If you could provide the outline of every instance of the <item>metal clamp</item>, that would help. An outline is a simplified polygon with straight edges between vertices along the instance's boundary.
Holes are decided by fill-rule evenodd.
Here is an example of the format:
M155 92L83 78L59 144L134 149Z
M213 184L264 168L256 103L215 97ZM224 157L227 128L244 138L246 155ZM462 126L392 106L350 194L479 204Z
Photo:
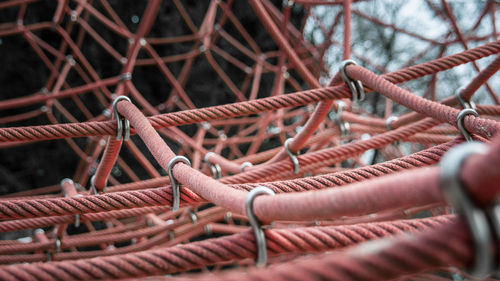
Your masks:
M342 136L348 135L350 131L350 126L348 122L342 120L342 116L341 116L344 109L346 107L346 103L342 101L336 101L337 107L337 111L334 116L333 121L335 121L339 128Z
M117 106L118 102L124 100L131 102L131 101L128 97L124 96L120 96L116 98L115 98L112 104L112 107L113 111L117 124L117 131L116 140L121 140L123 135L123 141L128 141L130 137L130 123L127 119L120 117L122 116L118 113Z
M124 73L123 73L119 75L120 82L121 81L128 81L132 80L132 73L128 72Z
M222 174L220 165L216 163L214 164L209 161L209 159L212 155L216 155L215 154L214 152L208 152L205 156L203 162L207 163L212 173L214 179L218 179L222 177Z
M176 211L179 209L180 201L180 194L179 185L173 175L173 166L179 162L182 162L190 166L191 166L191 163L189 159L183 156L174 156L169 162L167 167L170 180L172 188L172 194L173 200L172 207L171 211Z
M259 221L255 215L253 209L253 202L256 197L263 194L270 195L275 195L274 191L267 187L263 186L258 186L250 191L246 197L245 206L246 214L249 219L255 238L257 246L257 253L256 266L261 267L265 266L267 262L267 250L265 236L264 232L262 229Z
M65 179L61 180L60 185L63 191L63 195L66 197L70 196L67 194L66 193L63 187L65 183L69 182L74 188L75 184L74 183L71 179L67 178L63 178ZM74 225L77 229L80 225L80 214L76 214L75 217ZM80 197L83 195L81 194L77 194L73 197ZM76 186L75 189L76 191Z
M393 121L397 121L400 119L396 116L391 116L387 118L385 122L386 127L388 131L389 131L393 130L393 126L392 128L391 124Z
M60 238L56 237L55 241L55 245L56 251L57 253L61 252L62 248L62 242Z
M290 151L289 147L289 143L294 140L292 139L294 138L289 138L285 141L284 145L285 149L291 160L293 164L294 168L294 174L298 174L300 169L299 164L299 162L297 156Z
M350 60L347 60L343 61L339 69L340 75L343 81L346 83L350 90L352 94L352 101L354 102L363 101L365 98L365 92L362 84L360 80L355 80L349 77L346 72L346 66L351 65L356 65L358 64L354 61L349 59Z
M240 167L241 172L245 172L244 171L246 167L251 167L254 165L250 162L246 161L242 163Z
M459 177L459 173L465 159L472 154L486 154L487 150L486 145L476 142L468 142L460 145L449 150L443 157L440 163L441 170L440 181L444 194L447 199L457 212L463 214L471 233L475 247L475 257L473 266L469 270L470 274L479 278L484 277L491 272L493 265L493 253L490 245L491 241L491 237L488 220L485 212L476 206L469 198Z
M95 182L94 184L95 178L95 174L91 177L90 182L90 186L89 190L90 190L92 194L97 195L99 194L95 186Z
M466 108L461 111L460 112L457 117L457 126L460 132L465 139L470 142L471 141L473 140L471 135L467 130L464 125L464 120L465 116L469 115L473 115L477 117L479 116L476 110L475 110L471 108Z
M196 214L197 213L192 210L192 209L188 207L188 214L193 224L197 224L198 220L198 218Z
M467 109L468 108L476 110L476 106L474 102L472 101L465 101L461 93L462 92L464 88L462 87L460 87L455 93L455 95L460 104L463 109Z

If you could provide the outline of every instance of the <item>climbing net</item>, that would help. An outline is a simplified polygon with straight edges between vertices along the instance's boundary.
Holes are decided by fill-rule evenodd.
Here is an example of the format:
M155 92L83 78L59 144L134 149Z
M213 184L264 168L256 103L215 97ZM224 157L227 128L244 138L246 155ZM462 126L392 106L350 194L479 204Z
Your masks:
M110 0L59 0L49 4L32 0L11 0L0 3L0 12L7 20L0 24L1 44L24 43L39 60L35 79L43 78L43 87L34 93L1 95L0 146L3 152L63 140L77 159L73 173L48 186L35 185L0 197L0 251L0 280L61 280L134 279L148 276L152 280L176 279L301 280L460 280L470 275L490 279L497 268L500 237L498 206L494 202L500 190L500 139L495 136L499 130L500 102L490 79L500 68L500 43L496 29L497 1L482 1L477 11L467 11L471 26L461 27L453 10L462 7L445 1L421 1L443 32L434 36L424 35L366 12L379 1L298 0L274 4L267 0L235 1L212 0L194 5L180 1L143 0L130 15L121 15L119 7L130 3ZM390 59L384 63L377 53L370 52L375 38L356 45L364 27L369 37L376 33L405 36L409 48L396 65L390 61L396 51L389 48ZM452 71L464 67L460 79L450 78ZM52 166L65 165L65 159L51 159ZM476 92L482 95L475 104L470 100ZM461 88L450 86L453 80L459 80ZM386 101L381 114L375 109Z

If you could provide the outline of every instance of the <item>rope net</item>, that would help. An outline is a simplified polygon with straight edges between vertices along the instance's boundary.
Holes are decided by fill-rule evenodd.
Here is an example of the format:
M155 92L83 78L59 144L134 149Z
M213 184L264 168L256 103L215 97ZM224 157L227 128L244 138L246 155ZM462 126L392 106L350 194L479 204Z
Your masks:
M439 164L449 150L470 139L487 145L487 154L474 154L463 161L456 175L476 210L493 206L500 188L500 138L495 137L499 131L500 101L497 95L500 44L497 31L498 2L490 0L472 4L442 0L407 4L405 22L390 21L385 15L404 14L401 3L350 0L248 1L162 1L60 0L49 3L33 0L11 0L0 3L0 47L17 46L30 67L26 68L3 52L6 70L1 84L18 86L0 97L0 149L4 164L0 165L3 182L0 203L0 280L126 280L147 277L151 280L177 279L324 280L462 280L470 275L494 279L492 264L481 274L476 273L479 245L466 213L444 194L443 176L449 167ZM489 264L499 260L498 235L490 226L487 247ZM30 160L44 165L24 175L16 170Z

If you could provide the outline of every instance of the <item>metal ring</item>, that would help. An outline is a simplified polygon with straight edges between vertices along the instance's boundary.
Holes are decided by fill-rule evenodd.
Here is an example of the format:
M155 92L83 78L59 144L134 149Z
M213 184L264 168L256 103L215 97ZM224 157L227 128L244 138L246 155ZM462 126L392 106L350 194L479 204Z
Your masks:
M473 140L471 135L467 130L464 125L464 120L465 116L469 115L473 115L477 117L479 116L476 110L470 108L466 108L461 111L460 112L457 117L457 126L463 137L469 142Z
M77 229L80 225L80 214L76 214L75 217L74 225ZM78 194L73 197L81 197L84 195L80 194Z
M116 98L115 98L112 104L112 107L113 111L117 124L117 131L116 140L121 140L123 135L123 141L128 141L130 137L130 123L127 119L123 118L123 120L120 114L119 114L117 109L117 105L119 101L125 100L131 103L131 101L128 97L124 96L120 96Z
M222 177L221 173L221 168L219 164L209 164L210 169L212 173L214 179L218 179Z
M254 165L250 162L246 161L242 163L240 167L241 172L245 172L244 171L246 167L251 167Z
M393 126L392 128L391 124L393 121L397 121L400 119L396 116L391 116L387 118L385 122L386 127L388 131L389 131L393 130Z
M215 155L215 153L213 152L208 152L205 156L203 161L207 163L208 164L211 171L214 179L218 179L222 177L222 174L220 165L216 163L214 164L209 161L210 156Z
M91 177L90 184L90 188L89 188L91 192L95 195L99 195L98 191L97 190L94 183L95 178L95 174Z
M251 190L248 194L246 198L245 205L246 214L249 219L255 238L257 246L257 251L256 266L261 267L266 265L267 261L267 250L265 236L264 232L261 227L260 223L254 213L253 208L253 202L256 197L263 194L270 195L275 195L274 191L267 187L263 186L258 186Z
M350 128L349 123L345 121L342 120L342 113L346 105L346 103L342 101L336 101L337 107L337 111L333 120L335 121L339 128L342 136L349 134Z
M176 212L179 208L180 202L180 193L179 186L176 180L173 175L173 171L172 170L174 165L179 162L182 162L190 166L191 166L191 163L189 159L183 156L174 156L169 162L167 167L170 180L172 187L172 193L173 201L171 210Z
M285 141L284 145L285 149L291 160L293 164L294 168L294 174L298 174L300 169L299 164L299 162L297 156L292 153L289 148L289 144L292 140L293 142L293 138L289 138Z
M210 163L209 160L210 157L216 154L213 152L207 152L204 157L203 161L209 163Z
M60 251L61 253L62 243L59 237L56 237L55 241L56 251L57 252L59 253Z
M65 191L64 188L62 188L64 184L69 182L70 183L74 186L74 182L71 179L67 178L63 178L65 179L61 180L60 185L62 189L63 193L63 194L66 198L68 196ZM78 228L80 224L80 215L78 214L75 215L75 219L74 226ZM81 194L77 194L73 197L80 197L83 195ZM94 177L92 177L91 182L93 178ZM75 188L76 190L76 187Z
M459 87L455 93L455 95L460 104L462 108L466 109L468 108L476 110L476 106L474 102L470 101L465 101L461 93L463 91L464 87Z
M206 224L204 227L204 231L206 235L211 235L212 233L212 228L211 224Z
M131 72L127 72L119 75L119 80L122 81L130 81L132 78L132 74Z
M348 76L346 72L346 66L351 65L357 65L357 63L350 59L342 62L340 67L339 70L342 80L346 83L350 90L352 94L352 101L354 102L363 101L365 98L365 92L362 84L359 80L355 80Z
M474 204L470 199L459 177L461 168L465 159L472 154L487 154L487 149L486 145L476 142L468 142L460 145L449 150L443 157L440 163L441 170L440 181L444 194L448 202L459 212L463 214L471 233L475 247L475 257L473 266L469 271L472 275L480 278L485 276L491 272L493 263L493 253L490 246L491 238L488 221L485 212L478 208Z
M61 187L66 183L68 182L72 184L73 186L74 184L74 183L71 179L67 178L65 178L61 180L60 185ZM64 190L63 188L63 195L67 196L66 195L66 192L65 194Z
M188 208L188 212L191 220L193 223L193 224L197 224L198 220L198 218L195 212L190 209L192 208Z

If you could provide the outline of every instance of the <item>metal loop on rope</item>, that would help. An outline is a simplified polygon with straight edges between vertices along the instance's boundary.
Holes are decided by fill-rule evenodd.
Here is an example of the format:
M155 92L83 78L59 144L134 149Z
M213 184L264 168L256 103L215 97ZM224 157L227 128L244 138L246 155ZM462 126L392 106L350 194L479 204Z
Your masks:
M56 251L57 253L61 252L62 244L61 239L58 237L56 237L55 242Z
M179 209L180 203L180 194L179 185L173 175L173 171L172 171L175 164L179 162L182 162L190 166L191 166L191 163L189 159L183 156L175 156L169 161L167 169L168 169L168 173L170 180L172 188L172 195L173 199L172 206L172 211L176 211Z
M203 161L207 163L212 173L214 179L218 179L222 177L222 174L220 165L216 163L214 164L209 161L209 159L212 155L216 155L215 154L214 152L208 152L205 156Z
M336 101L337 107L337 111L333 120L335 121L339 128L342 136L348 135L350 131L350 127L348 122L342 120L342 116L341 116L343 111L346 106L345 102L341 101Z
M90 182L90 190L93 195L97 195L99 194L96 187L95 186L95 182L94 184L95 178L95 174L91 177Z
M463 89L463 87L460 88L456 90L455 95L460 104L463 109L476 109L476 106L474 102L472 101L465 101L461 93Z
M493 254L491 246L491 237L489 223L485 212L476 206L470 199L460 179L460 170L465 159L472 154L486 154L487 150L486 145L476 142L469 142L460 145L449 150L443 157L440 163L441 171L440 180L443 191L448 202L454 207L456 211L462 214L466 220L472 236L475 249L475 256L474 263L469 272L474 276L481 278L484 277L491 272L493 264Z
M400 119L396 116L391 116L387 118L385 124L388 131L394 130L393 129L392 125L391 127L392 122L397 121Z
M300 169L299 164L299 162L297 156L290 151L289 147L289 143L294 140L292 139L294 138L289 138L285 141L284 145L285 149L291 160L293 164L294 168L294 174L298 174Z
M75 226L76 228L80 227L80 221L81 223L80 217L81 219L80 214L79 214L75 215L74 227ZM75 197L81 197L84 195L80 194L76 194L78 195L75 195Z
M112 104L112 107L113 111L117 124L117 129L116 140L121 140L123 135L123 141L128 141L130 137L130 123L127 119L123 118L122 117L118 112L117 107L118 102L124 100L131 102L131 101L128 97L124 96L120 96L116 98L115 98Z
M257 267L261 267L266 265L267 261L267 250L265 236L264 232L262 229L259 221L256 217L253 210L253 202L256 197L263 194L270 195L275 195L274 191L269 188L265 186L258 186L251 190L248 194L246 198L245 206L246 214L249 219L255 237L257 248L257 257L255 262Z
M191 220L193 224L197 224L198 220L198 218L196 214L197 213L192 210L190 209L192 208L188 208L188 213Z
M351 65L356 65L358 64L354 61L349 59L342 62L340 67L339 70L342 80L346 83L350 90L352 94L352 101L354 102L363 101L365 98L365 92L362 84L360 80L355 80L349 77L346 72L346 66Z
M246 161L247 162L243 162L240 167L241 172L245 172L244 171L246 167L251 167L254 165L250 162Z
M60 185L63 192L63 195L66 197L70 196L67 194L66 193L63 187L65 183L69 183L68 182L73 186L75 186L74 182L71 179L67 178L63 178L65 179L61 180ZM74 225L77 229L80 225L80 214L76 214L75 217ZM73 197L79 197L83 196L80 194L78 194ZM75 189L76 191L76 186Z
M476 110L470 108L466 108L461 111L460 112L457 117L457 126L460 132L465 139L470 142L471 141L473 140L471 135L467 130L464 125L464 120L465 116L469 115L473 115L477 117L478 117L478 114Z
M119 77L120 81L128 81L132 80L132 73L128 72L126 73L120 74Z

